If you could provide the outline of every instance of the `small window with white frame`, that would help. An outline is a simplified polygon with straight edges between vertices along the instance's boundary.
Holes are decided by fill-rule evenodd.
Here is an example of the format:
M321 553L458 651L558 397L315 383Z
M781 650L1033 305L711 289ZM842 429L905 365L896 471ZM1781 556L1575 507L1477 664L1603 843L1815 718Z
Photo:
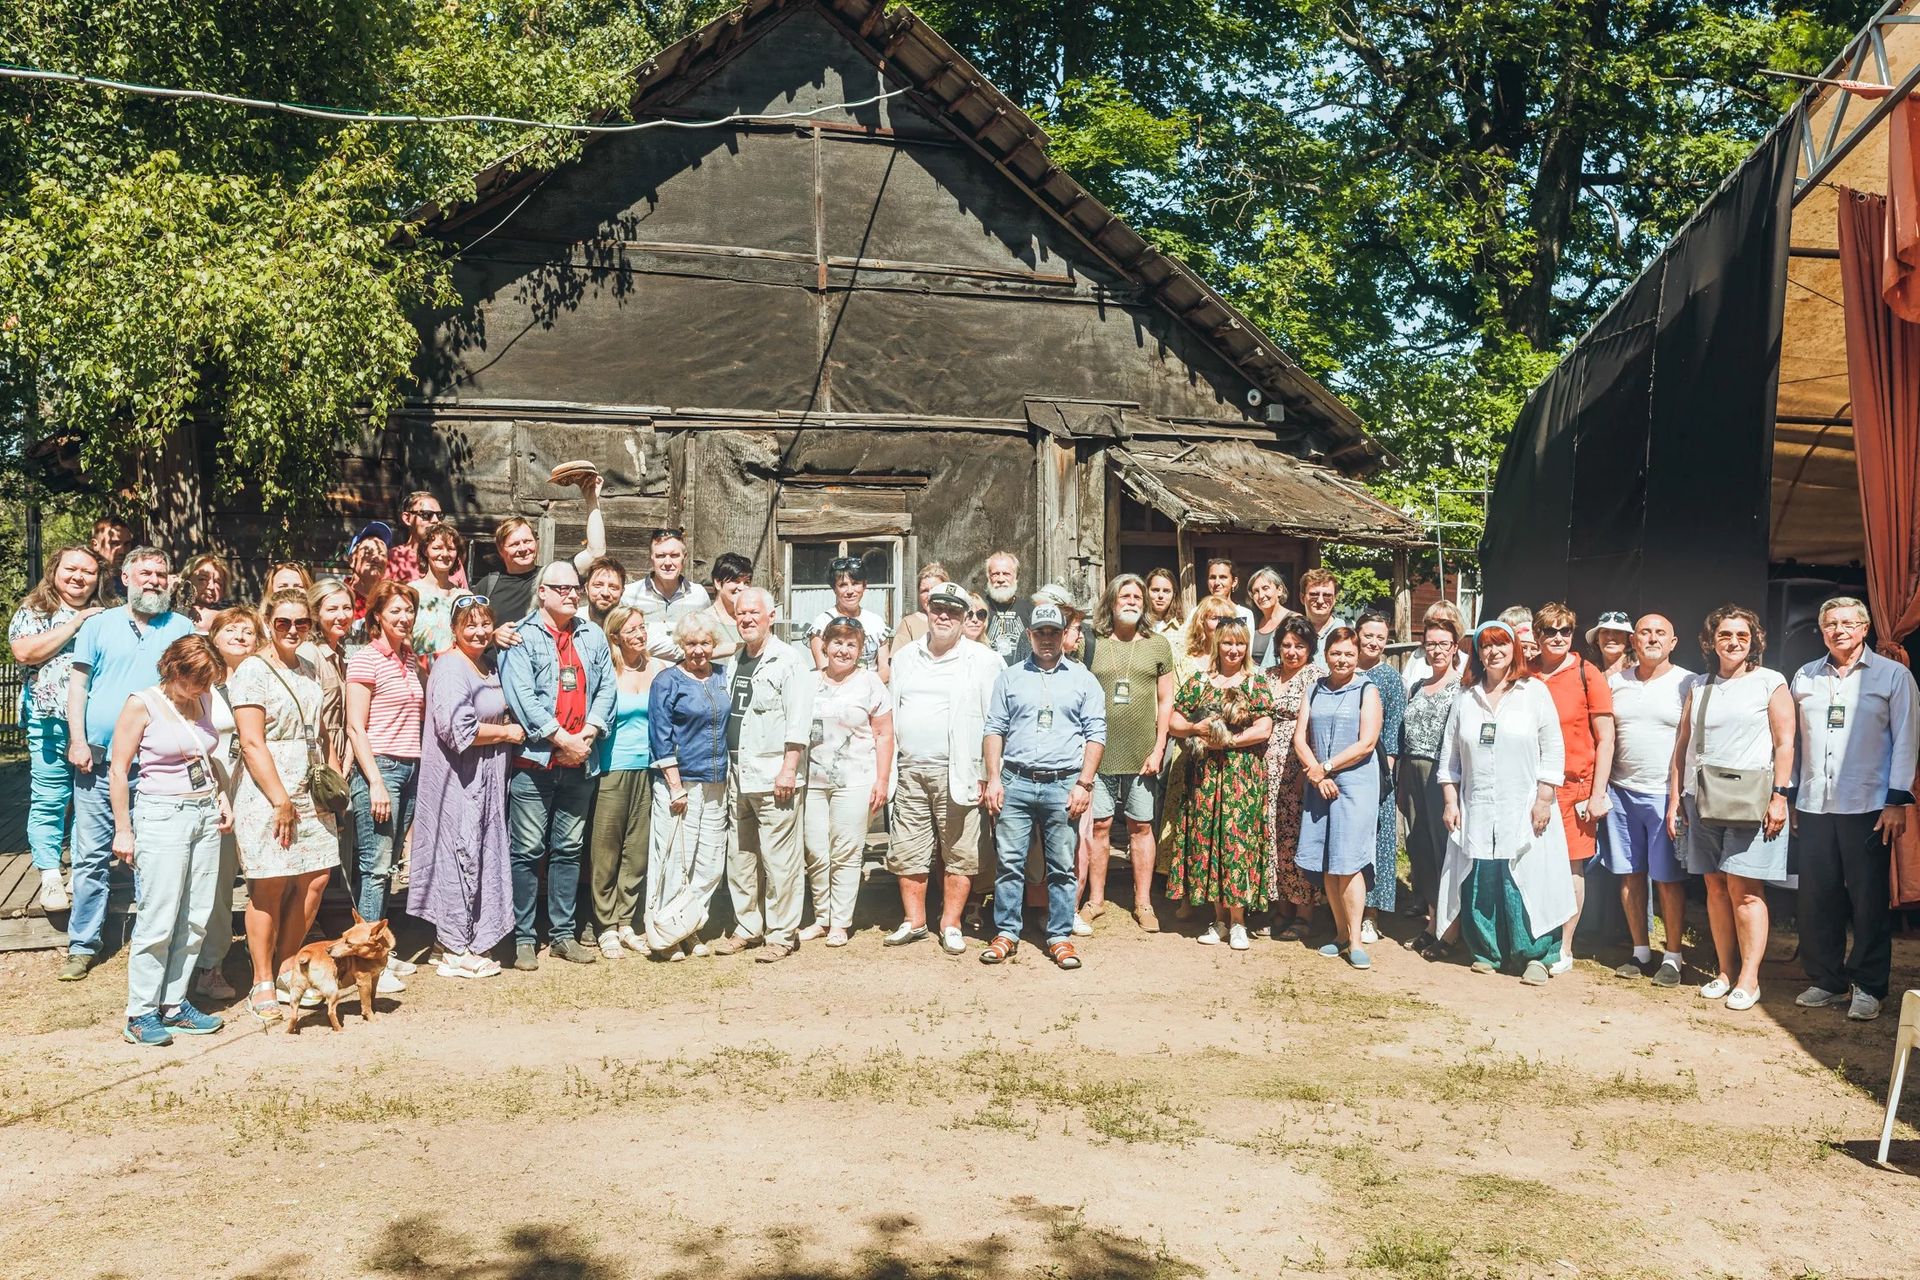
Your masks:
M861 562L867 586L861 608L880 617L890 629L898 625L902 540L896 536L788 541L785 545L786 565L783 635L797 640L814 617L835 607L834 582L836 560L855 559Z

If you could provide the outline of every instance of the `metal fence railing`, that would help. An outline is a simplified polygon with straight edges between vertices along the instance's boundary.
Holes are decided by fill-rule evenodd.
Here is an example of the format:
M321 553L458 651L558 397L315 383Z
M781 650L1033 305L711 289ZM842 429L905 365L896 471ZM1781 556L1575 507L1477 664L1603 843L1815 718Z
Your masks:
M12 662L0 663L0 746L22 747L26 745L25 728L20 719L21 697L26 669Z

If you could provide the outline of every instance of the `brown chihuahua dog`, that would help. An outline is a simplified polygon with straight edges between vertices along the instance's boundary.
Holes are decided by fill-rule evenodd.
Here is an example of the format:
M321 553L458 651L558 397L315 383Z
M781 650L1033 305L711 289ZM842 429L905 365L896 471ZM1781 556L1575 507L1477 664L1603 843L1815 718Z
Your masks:
M281 965L281 975L286 981L289 998L286 1034L296 1034L301 1011L301 999L309 988L323 997L329 1022L335 1033L342 1030L337 1004L346 990L357 988L364 1019L375 1020L374 998L376 981L386 965L396 941L385 920L367 922L354 912L354 923L340 939L310 943Z

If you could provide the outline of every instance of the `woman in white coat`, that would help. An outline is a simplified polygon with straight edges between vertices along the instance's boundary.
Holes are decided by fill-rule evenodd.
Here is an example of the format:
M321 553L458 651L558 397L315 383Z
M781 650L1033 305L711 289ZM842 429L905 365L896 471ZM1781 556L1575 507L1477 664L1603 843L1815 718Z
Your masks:
M1555 809L1555 790L1563 781L1564 750L1555 706L1544 685L1530 678L1518 656L1517 636L1505 623L1489 622L1475 632L1468 666L1469 682L1455 702L1435 776L1443 789L1443 823L1451 834L1440 884L1435 931L1443 938L1457 917L1476 972L1489 973L1524 965L1522 982L1544 986L1560 952L1560 930L1573 913L1575 902L1564 832Z

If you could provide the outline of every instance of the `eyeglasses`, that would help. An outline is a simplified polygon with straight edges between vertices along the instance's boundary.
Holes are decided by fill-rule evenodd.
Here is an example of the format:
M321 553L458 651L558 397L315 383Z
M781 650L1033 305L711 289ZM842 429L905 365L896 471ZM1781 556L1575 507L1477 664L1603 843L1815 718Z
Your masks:
M563 596L578 596L583 588L578 584L559 584L545 583L541 585L542 589L551 591Z
M1334 599L1337 593L1331 590L1319 591L1308 591L1305 598L1316 600L1330 600Z
M1545 637L1570 637L1574 635L1576 628L1570 624L1560 626L1544 626L1540 628L1540 634Z
M1869 625L1863 621L1852 621L1836 619L1830 619L1820 623L1820 629L1824 631L1845 631L1864 630Z
M272 629L278 634L287 635L299 635L304 634L310 630L312 624L310 618L291 619L280 617L276 617L271 620Z
M453 611L459 611L474 605L490 605L489 597L477 594L463 594L452 601L451 607Z

